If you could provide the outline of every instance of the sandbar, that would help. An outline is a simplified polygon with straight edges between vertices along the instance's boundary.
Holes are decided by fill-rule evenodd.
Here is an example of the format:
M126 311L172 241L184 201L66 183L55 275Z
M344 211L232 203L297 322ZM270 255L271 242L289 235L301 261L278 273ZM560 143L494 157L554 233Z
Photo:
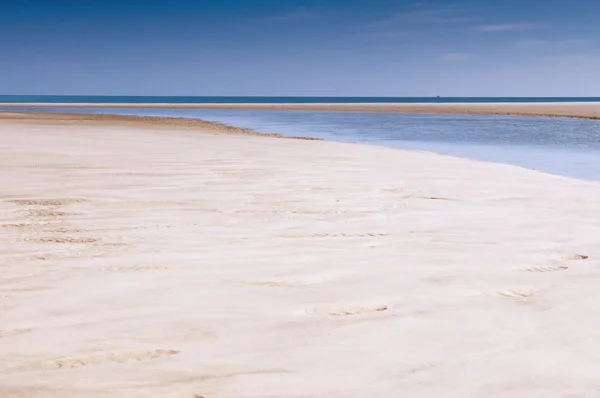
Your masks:
M86 108L94 107L107 108L176 108L199 109L229 109L260 110L297 110L330 111L380 112L447 114L484 114L507 115L567 117L593 119L600 119L600 102L544 102L530 103L524 102L522 103L357 103L353 104L327 103L314 104L300 103L293 104L289 103L197 103L180 104L158 103L8 103L0 103L0 107L63 107Z

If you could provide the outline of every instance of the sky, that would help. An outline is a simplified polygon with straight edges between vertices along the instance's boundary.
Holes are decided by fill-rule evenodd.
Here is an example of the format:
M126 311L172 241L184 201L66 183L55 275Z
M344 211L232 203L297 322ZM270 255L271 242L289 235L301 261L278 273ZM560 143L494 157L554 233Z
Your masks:
M243 96L600 96L600 0L244 0L2 0L0 4L0 94L51 95L152 95Z

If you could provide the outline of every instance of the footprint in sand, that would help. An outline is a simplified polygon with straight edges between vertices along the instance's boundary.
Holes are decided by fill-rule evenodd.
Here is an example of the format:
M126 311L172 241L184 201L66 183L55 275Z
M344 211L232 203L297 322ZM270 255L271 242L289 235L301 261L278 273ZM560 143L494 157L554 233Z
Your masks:
M343 279L347 279L348 275L344 276L342 275L320 274L312 275L291 275L269 278L261 280L245 280L238 282L245 285L271 287L287 287L298 288L305 287L338 281Z
M45 209L29 209L28 212L28 216L36 221L49 221L49 219L53 219L64 218L64 217L78 215L78 213L67 212Z
M180 351L170 350L145 350L143 351L137 351L110 353L100 353L93 355L68 357L30 364L16 368L13 370L24 371L42 370L65 369L71 369L90 366L114 363L121 363L136 362L161 358L177 354Z
M91 167L82 165L70 164L32 164L28 165L16 166L17 167L25 168L42 169L95 169L95 167Z
M541 273L556 272L565 271L569 269L569 267L565 265L561 264L552 264L548 265L543 265L533 266L526 268L521 269L521 271L536 273ZM577 254L572 255L563 256L562 260L567 261L573 261L586 260L589 258L587 255Z
M99 271L108 272L134 272L149 271L166 270L170 268L168 266L164 266L158 265L154 266L150 265L146 266L142 265L135 266L129 266L107 267L103 267L99 269Z
M12 203L19 205L26 206L63 206L72 204L77 203L89 202L89 199L79 198L55 198L53 199L17 199L7 200L7 202Z
M585 260L589 258L589 256L580 254L575 254L566 257L566 260Z
M347 306L349 307L341 306L317 306L305 308L302 313L306 315L317 316L354 316L386 312L389 309L387 305L380 305L378 306Z
M346 233L330 234L324 233L326 234L313 234L310 236L315 237L331 237L335 238L342 237L378 237L389 236L389 234L388 233L366 232L364 233Z
M0 338L4 338L18 335L26 333L31 331L34 329L28 328L21 328L23 329L18 329L0 330Z
M41 286L38 286L34 287L30 287L12 288L8 288L0 290L0 293L8 292L9 293L24 293L41 291L50 290L53 288L49 287ZM9 294L10 297L13 294Z
M389 236L389 233L369 232L362 233L315 233L307 235L286 235L282 237L289 238L361 238L378 237L382 237Z
M491 293L491 295L498 297L511 299L516 300L522 300L527 299L539 293L542 289L536 287L530 286L524 286L520 287L510 288L499 290L495 292Z
M89 244L98 242L98 239L87 237L71 237L57 236L55 237L46 237L34 239L31 239L31 241L39 243L59 243L63 244L67 243L80 244Z
M527 268L522 269L522 271L536 273L545 273L550 272L565 271L570 267L563 265L542 265L540 266L534 266Z

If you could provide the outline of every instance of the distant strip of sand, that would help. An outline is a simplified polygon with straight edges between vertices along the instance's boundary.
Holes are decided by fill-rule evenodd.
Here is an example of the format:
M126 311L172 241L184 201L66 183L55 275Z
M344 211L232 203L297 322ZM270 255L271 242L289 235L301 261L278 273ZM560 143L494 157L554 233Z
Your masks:
M183 104L111 103L96 104L92 103L79 103L75 104L63 103L31 103L27 104L17 103L0 103L1 107L17 107L21 106L38 107L92 107L115 108L170 108L225 109L300 110L331 111L397 112L402 113L430 113L453 114L488 114L511 115L569 117L595 119L600 119L600 102L572 102L568 103L379 103L345 104L324 103L320 104L274 104L240 103Z
M211 131L221 133L263 136L267 136L275 138L313 140L319 141L321 138L297 136L283 136L278 134L258 132L249 128L239 127L217 122L193 118L177 117L140 116L136 115L62 113L50 112L12 112L0 111L0 120L8 120L17 121L22 124L38 124L43 123L49 125L87 125L128 127L135 126L155 129L160 128L171 128L200 130L206 133Z
M53 398L148 397L185 398L206 397L350 398L511 397L598 396L600 269L600 185L509 166L414 151L333 142L279 139L211 124L88 116L38 116L13 113L0 116L0 397Z

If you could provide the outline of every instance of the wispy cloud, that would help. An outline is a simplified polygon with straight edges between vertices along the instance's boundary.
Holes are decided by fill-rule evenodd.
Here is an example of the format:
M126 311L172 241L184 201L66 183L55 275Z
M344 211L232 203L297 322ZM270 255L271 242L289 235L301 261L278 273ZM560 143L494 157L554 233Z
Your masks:
M368 22L363 25L363 29L368 31L362 36L373 38L392 38L405 35L406 33L415 32L434 27L438 29L442 27L450 28L474 22L474 19L468 14L468 10L459 5L441 6L431 6L424 3L414 3L407 6L404 11L397 12L380 19Z
M463 8L459 6L445 6L429 7L422 5L413 7L410 11L396 13L380 21L380 23L385 24L405 23L407 22L423 24L450 24L468 22L472 21L471 17L465 14Z
M461 61L469 58L473 55L471 53L461 52L447 52L449 53L444 53L440 55L440 59L447 61Z
M520 40L516 42L516 47L525 49L536 48L544 47L550 44L552 42L548 40L536 39L523 39L525 40Z
M310 19L315 18L318 14L310 10L304 6L300 6L290 11L282 14L277 15L269 16L262 18L261 22L284 23L291 23Z
M483 32L495 32L518 31L533 30L542 28L541 24L533 22L528 22L526 23L515 23L497 24L481 25L476 27L477 30Z
M572 53L570 54L563 54L540 58L544 62L548 65L561 66L574 70L594 67L596 71L600 69L600 54L582 53Z
M406 37L408 36L407 31L397 30L376 30L368 32L359 34L361 38L374 39L396 39Z
M569 61L573 60L578 61L589 61L600 62L600 55L598 54L584 53L576 53L572 54L568 54L561 57L557 57L558 59L563 60Z
M550 40L542 39L525 39L517 41L514 45L518 48L530 50L537 49L562 49L566 47L571 48L580 46L586 44L590 43L590 39L578 38L571 38L569 39Z

